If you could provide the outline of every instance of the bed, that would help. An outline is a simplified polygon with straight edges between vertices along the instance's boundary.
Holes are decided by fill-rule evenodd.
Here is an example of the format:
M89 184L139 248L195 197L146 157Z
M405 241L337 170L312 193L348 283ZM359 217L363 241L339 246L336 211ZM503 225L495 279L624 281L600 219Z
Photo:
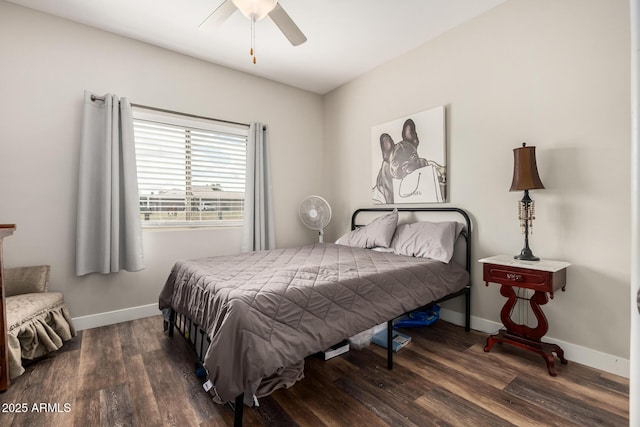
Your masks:
M202 362L208 380L205 385L217 403L235 402L235 425L242 425L242 402L250 406L262 397L279 388L291 386L303 377L304 358L358 333L384 322L391 326L394 319L408 312L459 296L465 297L466 330L469 329L470 305L470 244L471 226L468 214L460 208L381 208L359 209L352 215L351 232L334 243L318 243L300 247L176 262L160 295L159 306L164 312L170 337L176 327L189 342ZM388 368L392 369L392 351L388 349ZM414 237L430 234L426 243Z

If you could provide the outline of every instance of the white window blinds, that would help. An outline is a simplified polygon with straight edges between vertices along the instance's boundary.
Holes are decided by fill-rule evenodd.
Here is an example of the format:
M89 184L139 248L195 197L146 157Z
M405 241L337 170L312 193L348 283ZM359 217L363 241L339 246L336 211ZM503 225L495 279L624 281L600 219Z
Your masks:
M241 225L243 220L246 165L246 148L248 127L210 120L148 110L141 108L133 109L141 220L143 226L180 226Z

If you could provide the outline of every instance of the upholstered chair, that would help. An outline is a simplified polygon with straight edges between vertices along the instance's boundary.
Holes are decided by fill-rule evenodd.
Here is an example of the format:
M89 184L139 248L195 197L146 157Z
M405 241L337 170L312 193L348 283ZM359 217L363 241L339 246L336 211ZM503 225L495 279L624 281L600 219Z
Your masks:
M12 379L24 373L22 359L33 360L62 347L64 341L69 340L76 335L68 309L64 302L62 294L58 292L48 292L50 265L37 266L4 269L7 324L7 341L9 357L9 374Z

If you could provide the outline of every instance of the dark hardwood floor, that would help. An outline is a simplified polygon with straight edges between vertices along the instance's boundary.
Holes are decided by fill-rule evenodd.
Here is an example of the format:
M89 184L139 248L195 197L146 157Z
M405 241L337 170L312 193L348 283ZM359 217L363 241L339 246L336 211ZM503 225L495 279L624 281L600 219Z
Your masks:
M550 377L540 356L506 345L496 345L490 354L482 352L486 334L467 332L461 328L439 320L434 326L407 331L414 340L396 355L394 371L386 370L385 350L374 345L362 351L355 350L326 362L314 357L307 358L304 379L288 390L280 390L261 400L258 409L245 408L245 425L249 426L474 426L536 425L541 426L628 426L628 380L571 362L567 365L557 364L558 377ZM56 353L31 364L24 375L16 379L7 392L0 394L0 426L232 426L232 411L227 407L214 404L202 388L202 381L194 376L194 358L181 337L167 338L163 332L160 316L84 331Z

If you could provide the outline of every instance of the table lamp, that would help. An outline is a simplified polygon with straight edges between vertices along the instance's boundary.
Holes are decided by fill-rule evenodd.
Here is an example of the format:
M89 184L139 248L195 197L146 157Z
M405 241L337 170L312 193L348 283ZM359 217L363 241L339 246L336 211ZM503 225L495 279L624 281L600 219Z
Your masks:
M513 178L510 191L520 191L524 190L524 196L519 202L519 207L518 211L521 228L525 237L524 243L524 247L519 255L514 256L515 259L530 261L537 261L540 259L533 255L528 243L529 230L533 225L533 221L535 217L534 201L529 197L529 190L545 188L538 174L535 153L535 146L527 146L524 142L521 147L513 149L514 155L514 165Z

